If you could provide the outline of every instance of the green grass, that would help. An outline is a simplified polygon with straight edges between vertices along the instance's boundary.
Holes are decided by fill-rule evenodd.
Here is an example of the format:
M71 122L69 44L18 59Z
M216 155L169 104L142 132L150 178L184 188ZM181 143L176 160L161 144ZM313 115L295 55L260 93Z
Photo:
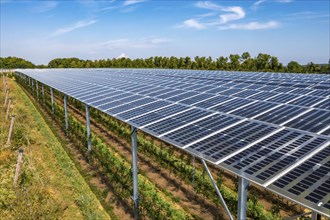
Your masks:
M0 96L1 110L0 129L1 133L0 140L0 219L106 219L110 218L77 169L63 148L60 142L51 130L31 101L21 88L13 81L8 79L9 85L11 89L11 96L13 100L14 113L16 116L12 144L11 146L4 146L7 138L9 123L4 121L2 112L5 111L2 105L4 99L3 92ZM15 190L13 186L13 178L17 155L17 151L20 146L24 148L24 153L19 185Z

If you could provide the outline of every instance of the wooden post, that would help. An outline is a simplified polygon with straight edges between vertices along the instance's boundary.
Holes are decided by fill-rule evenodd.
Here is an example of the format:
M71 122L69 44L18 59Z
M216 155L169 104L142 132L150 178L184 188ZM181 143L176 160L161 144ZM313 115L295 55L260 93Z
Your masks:
M9 89L7 89L5 99L4 105L3 106L5 107L7 102L9 91Z
M23 149L21 148L20 147L19 151L17 163L16 168L14 179L14 186L16 189L19 174L22 161L23 153Z
M13 128L15 117L15 115L13 115L11 121L10 127L8 135L7 143L5 144L9 145L11 141L11 136Z
M3 83L4 89L3 87L4 90L4 94L6 91L6 83L7 85L6 79L4 74L2 75L3 77Z
M10 107L11 101L11 99L9 99L7 108L5 120L7 121Z

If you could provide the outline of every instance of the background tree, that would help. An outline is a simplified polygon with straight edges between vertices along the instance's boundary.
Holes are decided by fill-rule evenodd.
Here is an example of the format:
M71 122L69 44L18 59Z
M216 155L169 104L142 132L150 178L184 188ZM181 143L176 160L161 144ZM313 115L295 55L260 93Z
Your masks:
M321 65L311 62L304 66L295 61L290 61L286 67L281 63L280 63L277 57L267 54L259 53L257 57L252 57L248 52L244 52L242 55L232 54L228 57L221 56L214 60L210 57L202 57L196 56L193 61L190 57L177 57L173 56L169 57L156 56L143 59L141 58L134 59L126 58L118 58L94 60L84 60L77 58L57 58L50 61L47 66L43 65L35 65L29 61L15 57L0 58L0 68L6 69L23 68L158 68L181 69L219 70L246 71L259 71L282 72L309 73L330 73L330 64L323 64Z
M287 70L288 72L301 73L303 71L303 67L297 62L296 61L293 61L289 62L287 66Z

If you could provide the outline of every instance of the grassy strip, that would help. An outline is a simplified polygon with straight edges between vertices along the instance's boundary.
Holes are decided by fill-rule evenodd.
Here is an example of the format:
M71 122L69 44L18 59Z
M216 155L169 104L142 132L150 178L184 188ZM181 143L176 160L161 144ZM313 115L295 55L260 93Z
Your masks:
M8 80L11 90L16 116L12 145L0 149L0 156L7 159L1 160L0 169L1 180L0 195L0 215L6 219L110 219L108 215L105 211L80 174L62 147L60 142L56 138L32 103L22 90L15 83ZM18 188L14 189L12 185L12 180L17 154L17 149L22 146L25 148L22 169ZM1 141L3 143L7 134L7 128L6 123L1 123Z

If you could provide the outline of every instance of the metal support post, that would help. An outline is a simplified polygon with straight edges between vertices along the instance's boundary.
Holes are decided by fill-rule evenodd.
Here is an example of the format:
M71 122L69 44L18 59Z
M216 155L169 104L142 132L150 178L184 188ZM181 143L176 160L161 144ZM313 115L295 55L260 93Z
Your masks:
M64 104L65 118L65 126L67 133L68 131L69 126L68 122L68 118L67 103L67 95L64 95Z
M32 91L34 91L34 82L31 78L31 83Z
M246 218L247 200L247 192L249 185L249 181L244 178L240 177L239 176L238 194L238 213L237 215L239 220L245 220Z
M224 200L218 187L215 182L213 177L205 161L202 158L201 162L202 161L205 171L206 170L209 177L211 181L222 204L225 209L230 220L233 220L233 218Z
M45 101L45 97L44 84L42 84L42 91L43 103Z
M54 113L54 99L53 88L50 88L51 98L52 112L53 115Z
M11 121L10 127L8 135L7 143L5 144L9 145L11 142L11 137L14 124L15 116L16 115L13 115Z
M85 105L86 115L86 123L87 137L88 153L88 159L90 163L91 161L91 154L92 148L91 139L90 134L91 136L90 123L90 109L88 105Z
M36 79L36 89L37 99L39 96L38 85L38 81Z
M316 212L312 212L312 215L311 220L321 220L321 215L320 215L317 213Z
M139 212L138 208L139 204L138 183L138 173L137 154L137 132L136 128L132 126L131 129L132 155L132 168L133 186L133 194L132 198L134 205L134 218L135 220L139 219Z

